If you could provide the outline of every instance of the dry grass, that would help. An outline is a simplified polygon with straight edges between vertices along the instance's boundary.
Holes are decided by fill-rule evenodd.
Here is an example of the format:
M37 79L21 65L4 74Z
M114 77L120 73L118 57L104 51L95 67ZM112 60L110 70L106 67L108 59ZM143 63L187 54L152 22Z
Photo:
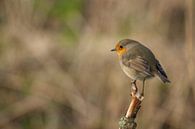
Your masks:
M119 1L115 0L97 0L85 2L85 11L77 13L77 19L75 22L67 21L66 25L73 30L78 27L79 31L75 32L79 35L73 44L68 39L64 38L59 26L63 26L58 20L50 18L49 12L52 8L55 0L49 3L47 8L43 11L40 9L34 11L32 5L34 1L15 0L15 1L4 0L1 4L2 16L4 20L1 24L0 57L0 78L1 82L0 99L0 126L6 129L36 128L43 129L65 129L69 128L92 129L99 129L118 128L118 120L124 114L128 107L130 90L130 81L121 70L116 55L109 52L116 42L123 38L131 38L142 42L152 50L163 65L167 72L172 83L168 86L164 85L157 79L153 79L146 82L146 92L141 111L138 116L138 128L151 129L193 129L195 126L194 108L195 104L194 70L195 51L188 51L193 48L184 46L189 42L193 43L190 36L192 33L190 28L185 31L189 24L185 25L185 21L189 21L190 17L185 16L190 12L186 13L187 8L193 8L186 5L184 1L180 0L165 1L145 0L140 3L134 0L130 1L126 0ZM50 2L46 0L43 2Z

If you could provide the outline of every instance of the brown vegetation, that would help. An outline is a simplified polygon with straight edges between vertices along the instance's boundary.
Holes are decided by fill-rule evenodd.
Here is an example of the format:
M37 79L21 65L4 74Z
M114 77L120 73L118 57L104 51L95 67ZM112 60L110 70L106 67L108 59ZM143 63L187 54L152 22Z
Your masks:
M72 0L73 4L69 1L64 0L1 0L0 5L0 81L0 127L6 129L71 129L75 128L86 129L99 129L118 128L118 120L127 110L129 101L130 85L130 81L121 70L116 56L109 51L114 46L116 42L124 38L131 38L139 41L151 48L163 65L172 83L169 85L164 85L157 79L148 80L146 83L145 97L137 119L139 129L194 129L195 125L195 112L194 108L195 104L195 75L194 70L195 53L193 50L193 21L194 3L190 0L163 0L159 1L153 0L143 0L139 2L135 0ZM65 10L62 15L60 8L63 4ZM72 9L77 4L76 9Z

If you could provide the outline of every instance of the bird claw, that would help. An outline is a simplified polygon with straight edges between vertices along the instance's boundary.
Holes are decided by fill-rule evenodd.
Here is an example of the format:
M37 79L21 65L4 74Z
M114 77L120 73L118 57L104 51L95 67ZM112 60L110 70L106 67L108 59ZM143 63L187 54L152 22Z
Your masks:
M135 81L133 81L131 82L132 90L131 96L134 96L141 101L144 99L144 95L142 91L141 95L139 92Z
M137 99L138 98L141 102L144 98L144 96L142 95L138 92L137 91L135 95Z
M133 92L136 93L138 90L135 82L132 82L131 84Z
M132 90L137 91L137 89L135 85L132 85Z

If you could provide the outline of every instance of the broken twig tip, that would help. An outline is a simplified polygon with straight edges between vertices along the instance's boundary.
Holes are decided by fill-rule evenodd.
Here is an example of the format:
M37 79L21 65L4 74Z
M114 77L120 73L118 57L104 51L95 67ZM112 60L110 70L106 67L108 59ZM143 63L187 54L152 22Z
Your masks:
M133 90L130 95L131 95L131 97L132 99L128 109L126 115L121 118L119 122L119 129L136 129L137 125L135 121L135 119L139 110L141 107L141 102L143 101L144 97L145 96L141 95L138 91Z

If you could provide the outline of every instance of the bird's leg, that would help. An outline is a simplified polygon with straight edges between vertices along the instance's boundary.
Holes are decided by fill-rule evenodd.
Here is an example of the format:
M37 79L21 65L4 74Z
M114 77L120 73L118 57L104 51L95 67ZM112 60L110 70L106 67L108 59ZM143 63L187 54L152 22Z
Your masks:
M135 97L140 100L141 101L142 101L144 97L143 98L142 94L139 93L138 90L136 83L136 80L133 80L131 83L132 87L132 91L131 96L135 96L133 97L137 96ZM143 89L142 88L142 90L143 90Z
M137 93L138 89L136 84L136 80L135 80L131 81L131 83L132 89L134 93Z
M144 78L143 83L141 95L142 96L144 96L144 88L145 84L145 80Z

